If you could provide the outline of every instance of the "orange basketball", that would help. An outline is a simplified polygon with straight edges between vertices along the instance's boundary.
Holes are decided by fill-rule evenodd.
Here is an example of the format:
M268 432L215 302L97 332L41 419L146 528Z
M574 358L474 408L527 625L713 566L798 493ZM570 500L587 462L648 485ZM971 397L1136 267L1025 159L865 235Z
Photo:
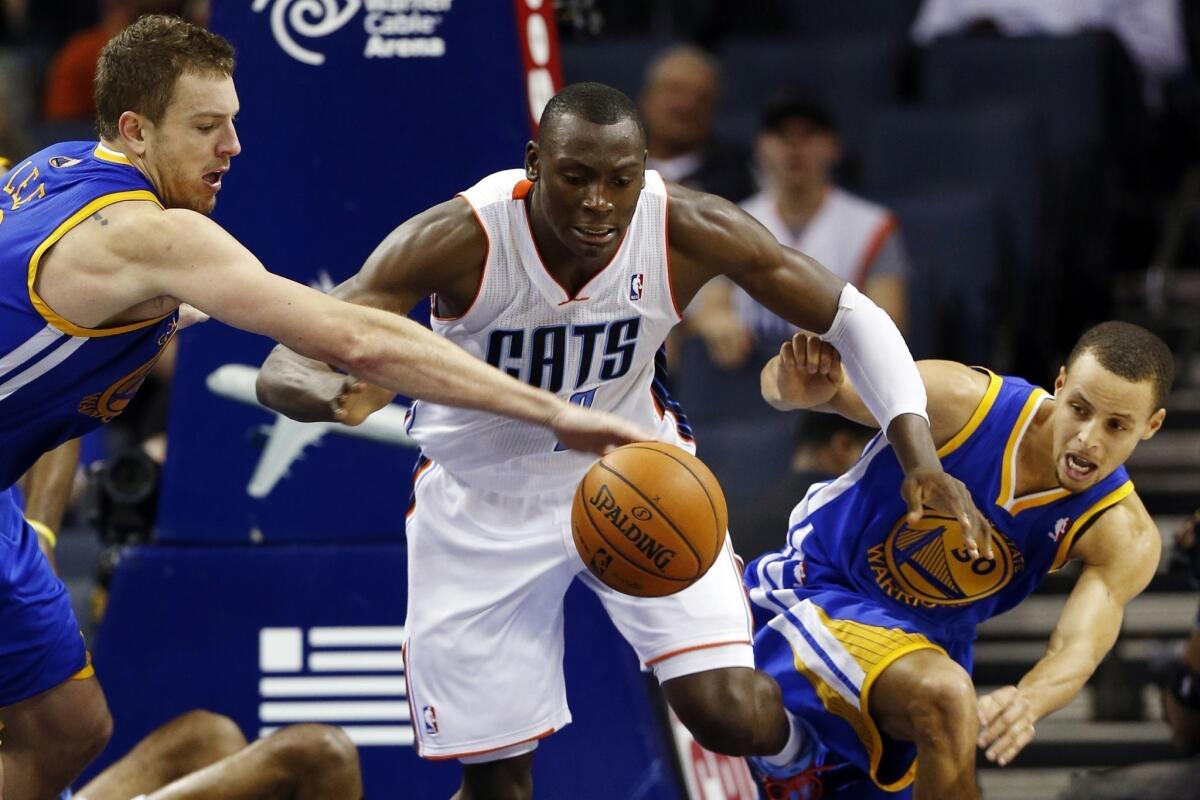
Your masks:
M697 457L677 447L661 443L636 443L617 448L593 465L578 486L572 509L572 532L577 549L591 572L607 585L626 594L644 597L666 596L685 589L708 571L723 547L727 529L727 511L723 493L714 475Z

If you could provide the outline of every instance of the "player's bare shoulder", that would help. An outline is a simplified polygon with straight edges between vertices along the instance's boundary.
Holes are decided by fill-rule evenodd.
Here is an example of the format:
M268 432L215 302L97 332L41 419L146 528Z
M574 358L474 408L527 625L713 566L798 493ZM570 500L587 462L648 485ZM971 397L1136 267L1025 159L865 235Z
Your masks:
M1114 570L1129 575L1129 580L1142 580L1144 585L1154 573L1161 558L1162 538L1156 524L1135 490L1103 512L1073 546L1070 555L1087 565Z
M43 255L37 272L35 289L47 304L65 318L84 327L97 327L133 319L151 318L174 308L170 299L150 296L143 268L160 262L162 254L181 244L171 232L171 220L159 206L149 201L132 200L115 203L100 209L71 228Z
M954 361L936 360L922 360L917 365L926 388L928 413L934 441L940 448L966 427L985 399L991 382L989 374Z
M472 206L463 197L455 197L415 215L397 227L380 244L365 263L362 269L338 295L362 303L371 295L370 305L406 312L420 296L438 294L441 315L453 316L470 305L478 288L490 247L488 235Z
M698 191L676 184L668 184L668 233L673 283L680 300L689 299L708 280L718 274L731 274L742 268L771 261L780 247L773 236L739 206L718 196Z

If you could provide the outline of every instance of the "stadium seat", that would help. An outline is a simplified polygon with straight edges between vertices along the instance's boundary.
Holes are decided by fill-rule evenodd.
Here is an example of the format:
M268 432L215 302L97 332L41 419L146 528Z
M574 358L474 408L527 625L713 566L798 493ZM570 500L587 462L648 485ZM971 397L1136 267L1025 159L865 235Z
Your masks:
M584 43L563 42L561 57L564 83L587 81L598 81L615 87L636 100L643 84L645 70L650 61L660 52L671 46L670 42L649 38L632 38L628 39Z
M993 364L993 337L997 321L993 301L997 285L996 205L991 192L981 188L964 188L887 197L884 201L898 217L912 267L909 286L908 342L914 358L947 358L971 364Z
M694 338L685 342L682 349L681 367L673 376L681 405L692 424L703 431L706 423L733 420L759 419L777 414L761 397L759 385L759 373L762 363L755 357L743 367L733 371L720 370L709 359L705 345L701 340Z
M861 145L872 113L881 107L893 104L898 98L897 74L901 50L893 41L874 39L807 44L793 42L741 39L730 41L724 52L725 76L725 109L732 115L743 113L759 114L770 96L781 88L792 86L804 88L826 104L834 115L844 137L853 149Z
M856 0L852 2L830 2L826 0L797 0L792 7L789 33L808 39L819 39L823 40L862 36L883 36L899 41L906 39L920 5L920 0Z

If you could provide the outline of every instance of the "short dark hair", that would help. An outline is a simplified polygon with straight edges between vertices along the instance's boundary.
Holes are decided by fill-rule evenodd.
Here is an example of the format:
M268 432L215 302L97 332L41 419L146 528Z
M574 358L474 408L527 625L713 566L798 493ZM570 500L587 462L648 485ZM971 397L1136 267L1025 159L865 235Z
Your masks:
M105 45L98 60L95 77L95 96L97 111L97 128L102 138L117 139L119 117L126 111L136 111L156 123L160 122L172 100L178 78L185 73L231 76L235 67L234 49L226 39L176 17L161 15L150 15L142 17L119 33Z
M764 106L760 121L760 130L777 132L784 123L793 120L800 120L810 123L815 129L837 136L838 132L835 121L826 104L818 95L799 86L788 86L772 94Z
M1174 380L1175 364L1170 349L1162 339L1141 326L1121 321L1106 321L1091 328L1080 337L1067 359L1067 370L1083 353L1091 353L1103 368L1132 382L1153 381L1155 409L1162 408Z
M829 443L840 433L848 434L865 442L878 431L833 413L813 412L805 412L797 415L793 435L796 448L811 447L822 447Z
M597 82L581 82L568 85L550 99L542 112L539 125L539 139L554 126L557 121L566 115L574 115L594 124L607 125L617 124L626 120L633 120L644 141L645 131L635 105L628 96L616 88Z

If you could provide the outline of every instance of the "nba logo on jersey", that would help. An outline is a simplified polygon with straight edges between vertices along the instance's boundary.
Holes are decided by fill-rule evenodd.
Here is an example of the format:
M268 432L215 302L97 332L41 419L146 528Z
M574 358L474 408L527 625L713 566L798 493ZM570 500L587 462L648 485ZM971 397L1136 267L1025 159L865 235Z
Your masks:
M642 299L644 288L644 273L636 273L631 276L630 285L630 301L638 301Z
M434 735L438 733L438 727L435 710L433 706L425 705L422 712L423 718L424 729L427 734Z

